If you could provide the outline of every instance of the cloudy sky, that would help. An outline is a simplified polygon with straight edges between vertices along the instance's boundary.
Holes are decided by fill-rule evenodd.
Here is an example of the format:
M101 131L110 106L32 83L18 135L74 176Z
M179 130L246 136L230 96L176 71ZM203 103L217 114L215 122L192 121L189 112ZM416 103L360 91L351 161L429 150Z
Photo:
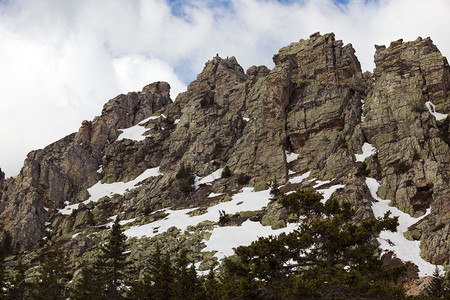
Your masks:
M171 95L173 99L201 72L205 62L217 54L223 57L235 56L244 69L254 65L273 67L272 56L282 47L318 31L322 33L334 32L345 44L352 43L364 71L373 69L374 44L387 44L396 39L414 40L419 36L430 36L445 56L450 55L450 1L444 0L225 0L103 0L83 0L71 1L49 0L0 0L0 166L8 177L18 173L28 152L40 148L78 130L83 120L90 120L100 113L104 103L118 94L141 90L144 85L159 80L168 81L172 88Z

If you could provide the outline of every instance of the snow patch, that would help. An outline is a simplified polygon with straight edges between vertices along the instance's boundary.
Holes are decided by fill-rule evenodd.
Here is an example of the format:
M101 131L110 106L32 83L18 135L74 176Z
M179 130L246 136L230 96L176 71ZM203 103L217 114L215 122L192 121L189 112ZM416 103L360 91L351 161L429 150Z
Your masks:
M201 251L217 251L214 256L220 260L227 256L235 254L233 248L240 246L245 246L249 245L260 237L276 236L283 232L287 233L293 231L299 225L295 223L290 223L284 228L274 230L269 226L263 226L261 223L248 220L243 222L241 226L234 226L218 227L214 229L208 241L205 241L206 247Z
M249 122L250 119L245 117L243 117L243 119L245 122Z
M200 179L197 175L195 179L195 185L194 183L196 190L202 184L208 184L220 178L223 170L223 168L221 168L208 175L201 178Z
M311 172L309 171L299 176L294 177L289 179L289 182L292 184L294 184L302 182L309 177Z
M223 193L217 193L211 192L208 196L208 198L212 198L218 196L223 195Z
M290 153L286 151L285 150L286 158L287 163L289 163L297 159L298 159L299 154L293 153L294 152Z
M443 119L447 118L448 114L444 114L436 112L435 110L435 106L431 101L427 101L425 104L429 112L434 116L436 120L440 121L441 120L445 120Z
M376 154L377 151L375 147L373 147L373 145L366 142L365 142L362 147L362 154L355 154L356 163L357 162L364 162L366 158L367 158L375 154Z
M144 133L149 130L142 125L138 124L137 125L124 129L118 129L123 132L118 136L117 141L122 141L120 140L127 139L137 141L142 141L148 136L144 136Z
M364 122L365 121L365 117L363 112L364 110L365 103L363 99L360 100L362 104L361 110L362 108L361 117L361 122Z
M128 128L122 129L118 129L123 132L118 136L117 141L124 140L122 139L127 139L137 141L141 141L145 139L147 137L149 137L149 135L145 136L143 135L149 130L143 125L146 123L150 120L154 120L159 118L161 117L165 118L167 117L163 114L158 115L160 116L151 116L141 121L137 124Z
M95 203L100 199L106 196L111 196L115 194L122 195L129 190L136 188L136 184L150 177L155 177L161 175L158 167L148 169L141 174L133 180L128 182L116 182L108 184L99 181L87 190L91 196L86 200L81 203L87 204L91 201ZM73 210L78 209L80 203L69 205L67 201L65 201L66 207L58 210L61 214L70 215Z
M181 119L176 119L174 122L174 124L178 124L180 120Z
M403 233L407 231L410 226L416 223L430 213L431 209L428 209L425 215L417 218L412 217L408 214L401 211L397 208L389 205L390 200L384 200L378 197L377 193L380 186L376 179L370 178L366 178L366 183L373 198L379 201L372 203L372 209L375 217L382 217L387 211L391 211L391 217L398 216L399 218L399 225L396 232L386 231L382 231L377 239L380 244L380 248L386 251L393 251L397 257L404 261L411 261L419 267L419 277L424 277L433 274L436 266L424 260L420 255L420 241L409 241L404 237ZM442 273L444 270L443 266L437 266Z
M144 236L151 237L157 234L161 233L174 226L183 231L187 229L188 226L194 226L202 222L207 220L215 222L219 221L219 211L224 211L229 214L234 214L243 211L251 211L260 210L269 204L270 191L268 190L254 192L252 187L244 187L241 193L233 195L232 200L227 202L223 202L208 208L205 214L194 216L187 214L196 209L195 208L176 210L167 209L162 211L164 211L169 214L166 218L147 224L140 226L134 226L124 232L129 237L135 237L139 238ZM240 205L236 205L240 202L242 202Z
M321 203L325 204L331 197L333 193L337 191L337 190L345 187L345 185L339 184L338 185L334 185L326 189L320 189L316 191L323 194L323 198L321 201Z

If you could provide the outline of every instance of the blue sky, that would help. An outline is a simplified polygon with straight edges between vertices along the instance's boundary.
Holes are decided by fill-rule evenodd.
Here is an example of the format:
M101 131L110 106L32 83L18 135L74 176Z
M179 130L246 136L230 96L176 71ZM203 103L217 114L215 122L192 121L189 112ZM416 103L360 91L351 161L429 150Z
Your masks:
M205 62L218 53L223 57L235 56L245 70L254 64L273 67L272 56L282 47L318 31L322 33L335 32L336 38L352 44L364 70L373 70L374 44L387 44L400 38L407 40L430 36L445 56L450 54L450 41L448 37L450 1L434 0L333 0L217 0L112 0L96 1L86 0L68 1L0 0L0 96L0 136L2 143L0 150L0 167L10 176L18 172L26 155L30 150L41 148L58 139L77 130L84 119L90 119L99 114L105 102L120 93L139 90L146 84L159 80L167 81L171 84L173 98L187 86L203 68Z

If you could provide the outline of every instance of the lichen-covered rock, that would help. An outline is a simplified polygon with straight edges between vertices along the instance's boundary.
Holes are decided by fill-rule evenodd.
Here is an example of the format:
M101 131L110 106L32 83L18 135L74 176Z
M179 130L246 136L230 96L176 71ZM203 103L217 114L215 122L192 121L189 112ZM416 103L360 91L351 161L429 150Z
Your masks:
M355 221L371 218L373 199L364 180L371 176L382 182L377 196L392 200L392 204L415 217L425 214L431 207L431 212L405 234L408 238L421 241L422 256L430 262L448 265L450 153L449 118L435 118L434 112L448 115L450 107L448 96L450 71L447 61L428 38L405 43L399 40L388 46L376 46L375 71L363 73L351 44L345 45L332 34L314 33L309 39L299 41L281 49L273 58L275 67L271 70L264 66L252 66L245 72L234 57L223 59L217 56L206 63L202 72L173 103L169 96L169 85L161 82L148 85L140 92L120 95L106 103L101 115L90 121L84 121L79 131L44 148L30 153L19 176L5 180L0 170L0 219L12 233L15 251L36 244L46 233L46 222L50 222L51 235L47 245L54 243L65 244L72 257L78 261L92 259L97 245L105 236L104 232L111 216L119 214L124 219L137 218L134 225L141 225L165 218L168 214L160 208L197 208L190 215L200 215L219 201L227 201L246 184L257 190L266 189L272 181L285 184L293 172L299 175L311 170L310 178L333 181L323 184L321 188L343 184L333 195L337 200L350 202L356 211ZM191 261L200 262L203 269L213 266L217 261L213 252L202 253L203 240L209 238L214 223L206 222L182 232L175 227L150 239L132 240L130 259L147 259L158 242L171 252L186 248ZM100 180L104 184L133 180L145 170L159 166L160 174L142 181L122 195L107 195L95 203L82 204L69 215L62 215L56 211L67 203L78 203L89 198L88 188ZM229 223L239 224L248 218L276 228L284 227L289 216L276 201L261 211L235 213ZM155 117L137 125L145 127L145 138L138 141L130 139L117 140L121 129L136 125L151 116ZM202 177L225 167L230 168L230 176L207 184L193 185ZM361 154L363 143L371 143L377 151L364 160L356 162L355 154ZM306 182L285 185L286 192L299 187L312 188L316 183ZM435 111L429 111L430 103L435 106ZM223 194L209 197L212 192Z
M169 84L161 82L145 86L142 92L119 96L109 101L104 107L101 116L97 117L91 122L85 121L78 132L67 136L43 149L30 152L19 175L15 178L9 179L7 183L8 189L6 193L8 200L0 206L0 218L6 225L12 236L14 250L21 250L35 243L45 235L45 228L44 223L51 218L50 210L63 207L65 202L72 203L77 200L83 200L84 196L79 194L99 180L102 176L97 171L102 163L102 159L105 149L119 134L118 129L128 127L136 124L171 102L169 95Z
M375 56L374 82L365 101L364 114L366 119L361 124L361 128L368 142L373 144L378 151L377 157L380 168L381 186L379 190L379 197L393 200L393 204L403 211L415 216L423 215L431 205L431 215L421 222L421 236L414 232L410 233L410 237L414 239L420 238L422 251L429 261L442 263L448 259L448 234L435 235L432 231L434 219L449 219L449 211L442 208L450 192L450 151L448 143L448 132L442 129L445 124L445 120L437 120L427 109L426 103L430 102L436 105L436 112L446 114L450 112L448 93L450 86L449 76L450 68L446 58L442 56L430 38L423 39L419 38L414 41L405 43L401 40L391 43L390 47L378 46Z

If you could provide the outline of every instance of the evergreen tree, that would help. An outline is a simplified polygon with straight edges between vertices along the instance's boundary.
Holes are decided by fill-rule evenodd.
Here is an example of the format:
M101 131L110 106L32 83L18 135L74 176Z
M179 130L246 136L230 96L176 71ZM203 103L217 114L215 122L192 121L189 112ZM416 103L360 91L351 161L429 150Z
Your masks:
M300 216L302 221L295 232L262 238L248 246L235 249L236 259L227 259L224 263L224 273L222 280L221 292L225 298L254 298L269 299L318 297L324 299L363 297L376 299L390 296L396 298L403 296L402 290L391 286L390 282L395 281L405 267L393 270L387 269L375 253L377 249L369 243L383 230L395 230L398 224L397 218L390 218L388 214L379 219L362 220L359 224L353 222L354 212L348 203L340 203L334 199L328 200L325 204L321 203L322 195L310 190L299 190L295 193L281 196L280 203Z
M213 268L211 268L209 272L204 281L204 285L205 297L206 299L211 300L219 299L219 284L215 276L215 274Z
M221 174L221 178L228 178L232 176L232 173L229 167L227 166L226 165Z
M154 299L159 300L169 299L173 299L174 293L174 286L175 282L174 278L175 276L171 261L168 252L163 255L159 252L154 255L152 260L150 269L153 286Z
M176 267L175 280L174 299L192 300L203 299L205 297L201 282L197 275L194 265L192 263L190 268L188 268L188 261L186 255L186 250L182 250L177 260Z
M33 299L44 299L48 300L53 299L62 300L67 298L66 284L68 280L68 267L62 251L58 249L54 252L47 254L46 259L40 267L39 276L33 287L32 296Z
M147 268L144 271L143 279L134 283L130 292L130 297L133 299L155 299L159 300L166 299L172 299L175 294L175 272L173 268L168 253L162 254L160 246L156 244L156 250L150 257Z
M440 273L439 269L436 265L434 272L432 276L432 279L429 285L425 290L425 295L431 299L450 299L450 289L448 285L445 281L443 276Z
M126 241L127 238L121 227L119 217L116 217L114 222L106 244L102 246L101 250L102 252L98 258L94 266L95 268L101 274L96 274L99 278L99 283L102 283L107 296L110 299L123 299L121 288L122 285L126 280L125 269L127 265L125 252L127 248Z
M84 266L73 290L72 299L123 299L123 287L127 277L126 268L128 264L125 252L127 248L126 240L127 238L121 227L119 217L116 217L107 240L105 244L100 247L101 252L95 260L92 265Z
M101 269L97 269L94 263L94 266L87 266L83 267L80 276L75 284L71 294L71 299L76 300L86 300L84 299L97 300L108 299L106 292L104 288L106 284Z
M6 299L17 300L22 300L28 298L27 294L29 290L30 286L26 281L26 277L25 274L26 268L23 264L21 260L19 260L17 265L15 268L15 273L10 280L8 291L7 289Z

